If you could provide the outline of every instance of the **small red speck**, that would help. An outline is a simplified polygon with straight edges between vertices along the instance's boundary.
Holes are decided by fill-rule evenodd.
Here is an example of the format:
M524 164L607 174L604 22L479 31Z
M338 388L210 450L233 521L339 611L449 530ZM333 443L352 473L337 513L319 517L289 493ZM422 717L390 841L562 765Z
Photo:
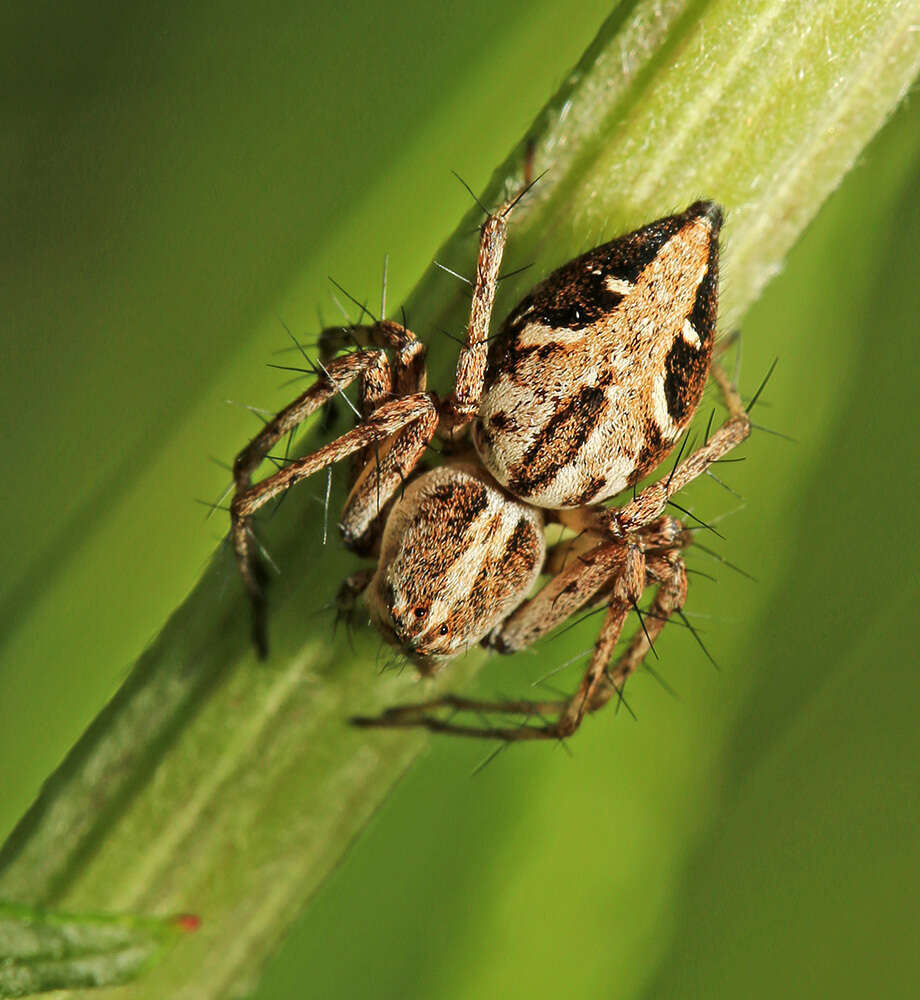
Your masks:
M194 914L186 913L177 915L173 919L174 924L181 930L189 933L197 931L201 924L201 918Z

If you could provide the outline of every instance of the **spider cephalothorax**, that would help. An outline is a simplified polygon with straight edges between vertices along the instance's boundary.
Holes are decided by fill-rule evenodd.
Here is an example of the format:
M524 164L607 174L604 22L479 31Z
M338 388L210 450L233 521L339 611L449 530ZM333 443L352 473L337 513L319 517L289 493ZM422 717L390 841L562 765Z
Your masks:
M425 673L439 662L475 645L519 605L536 582L546 555L541 512L510 497L473 465L453 462L417 477L392 507L384 531L377 570L366 591L372 620L387 639L403 648Z
M359 458L340 526L346 545L377 557L377 569L356 574L345 585L350 601L364 590L372 620L386 640L402 649L424 675L477 642L507 653L526 647L584 607L604 602L607 610L590 663L577 691L567 700L484 702L450 696L390 710L364 725L410 726L508 740L564 737L617 693L645 656L670 615L681 610L688 589L682 555L690 536L679 522L663 514L669 498L747 436L751 426L738 396L717 365L711 370L729 409L728 420L697 449L619 508L601 504L627 486L637 484L669 452L693 416L710 372L716 325L720 208L704 200L575 258L544 280L514 309L489 347L489 323L512 201L483 223L469 326L452 394L443 400L425 388L424 347L406 327L392 321L323 331L323 371L313 386L274 418L237 458L231 515L233 544L255 611L255 642L265 652L264 597L250 540L250 518L267 500L332 463L352 454ZM361 423L336 440L253 485L252 475L275 442L354 380L360 380ZM455 444L471 423L475 452L452 458L436 469L419 473L417 464L437 432ZM657 588L646 620L615 664L610 661L625 621L648 585ZM524 725L466 725L441 716L439 709L466 710L494 718L523 717ZM542 531L548 520L572 529L577 541L547 549ZM540 574L549 576L542 588L532 593ZM357 352L338 354L349 344L360 345Z

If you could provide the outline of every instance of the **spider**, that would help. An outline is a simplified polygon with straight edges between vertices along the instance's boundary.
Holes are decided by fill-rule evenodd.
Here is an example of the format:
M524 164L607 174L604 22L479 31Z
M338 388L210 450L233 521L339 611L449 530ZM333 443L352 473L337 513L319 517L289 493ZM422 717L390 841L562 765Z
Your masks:
M583 608L603 603L607 608L587 670L572 697L553 701L486 701L447 695L352 721L365 726L408 727L508 741L566 738L624 688L672 614L681 613L688 590L682 550L690 543L691 531L664 512L670 498L748 436L751 423L734 387L712 359L717 309L720 206L705 200L589 251L549 275L510 313L497 336L489 338L491 311L514 198L487 216L481 230L467 337L458 359L454 388L445 399L426 387L425 347L406 326L389 320L324 330L316 382L269 422L235 459L230 534L254 612L254 640L261 655L267 653L263 570L253 551L250 519L270 499L333 463L354 455L354 475L338 528L349 549L376 557L376 568L350 576L340 593L341 606L350 608L363 592L371 619L387 642L400 648L425 676L476 642L506 654L527 647ZM277 441L357 379L361 419L352 430L254 484L251 477ZM727 421L664 477L635 493L635 485L673 449L695 412L710 372L728 408ZM622 655L611 661L627 617L648 587L656 588L651 606ZM460 448L434 469L421 471L418 463L436 434ZM546 547L546 524L556 522L575 533L575 541ZM618 508L603 503L632 485L634 497ZM481 726L454 721L456 711L478 714ZM541 574L549 580L532 595ZM565 559L573 543L578 557Z

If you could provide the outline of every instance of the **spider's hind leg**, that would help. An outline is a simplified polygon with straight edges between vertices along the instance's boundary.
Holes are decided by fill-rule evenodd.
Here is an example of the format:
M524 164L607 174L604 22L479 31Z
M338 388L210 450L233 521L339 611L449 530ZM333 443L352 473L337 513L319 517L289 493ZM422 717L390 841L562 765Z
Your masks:
M518 202L533 185L531 181L515 196L487 215L481 227L475 277L472 283L472 299L465 343L461 350L456 369L454 390L443 406L441 434L450 439L460 436L477 413L485 383L490 325L500 269L508 233L508 217Z

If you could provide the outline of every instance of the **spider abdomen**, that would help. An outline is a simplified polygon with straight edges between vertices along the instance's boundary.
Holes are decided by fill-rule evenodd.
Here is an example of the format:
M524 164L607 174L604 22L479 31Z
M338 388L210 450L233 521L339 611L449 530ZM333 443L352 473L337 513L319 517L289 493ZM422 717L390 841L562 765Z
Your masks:
M640 479L664 457L693 416L709 373L717 312L719 210L713 202L697 202L681 214L663 218L569 262L536 287L509 316L490 350L484 392L473 430L473 439L487 469L514 495L543 508L568 508L605 500Z

